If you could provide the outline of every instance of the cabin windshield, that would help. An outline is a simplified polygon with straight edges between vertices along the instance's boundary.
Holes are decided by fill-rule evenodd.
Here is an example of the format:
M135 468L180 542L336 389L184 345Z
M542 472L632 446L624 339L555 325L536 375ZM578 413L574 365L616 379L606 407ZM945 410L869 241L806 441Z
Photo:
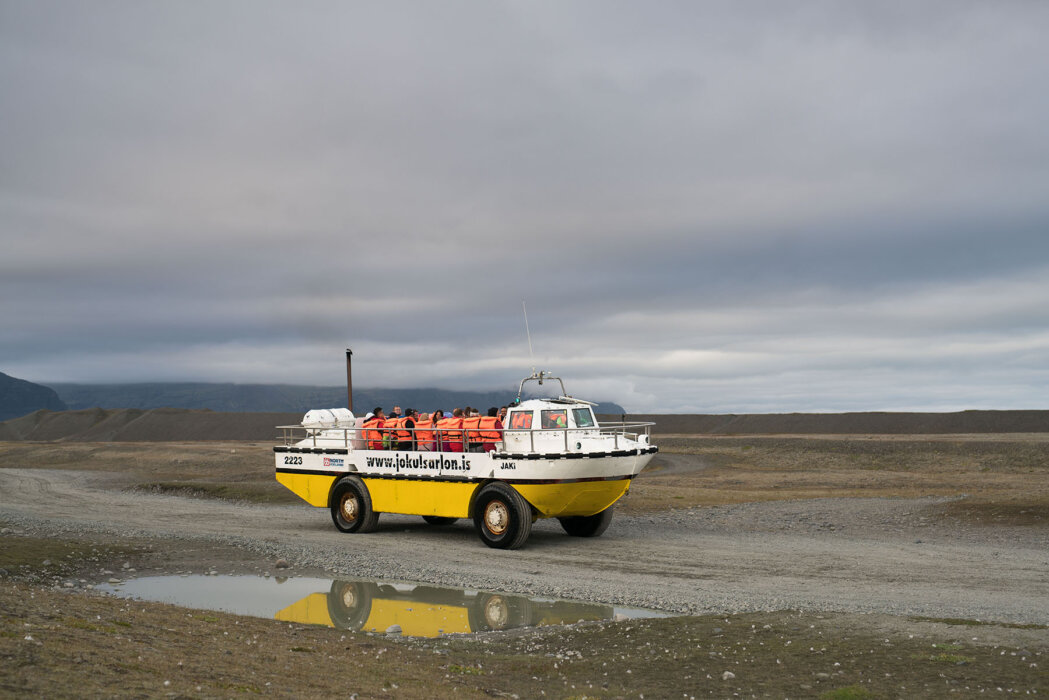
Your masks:
M591 410L588 406L587 408L580 408L572 409L574 421L577 428L589 428L594 427L595 421Z

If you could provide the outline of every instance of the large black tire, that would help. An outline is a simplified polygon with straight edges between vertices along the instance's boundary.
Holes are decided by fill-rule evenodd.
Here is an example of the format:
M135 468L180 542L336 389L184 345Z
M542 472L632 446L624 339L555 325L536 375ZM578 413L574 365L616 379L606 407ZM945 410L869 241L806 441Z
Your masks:
M582 537L597 537L604 533L612 519L613 507L611 506L605 510L592 516L580 516L557 518L567 534L571 536Z
M376 585L370 582L334 580L332 584L327 598L329 615L333 624L336 628L356 631L361 629L370 615L372 604L372 590Z
M373 510L367 486L358 477L350 476L342 479L335 487L332 492L330 504L332 518L336 528L343 532L356 533L365 533L373 531L377 526L379 514Z
M489 547L500 549L516 549L522 546L529 537L533 518L531 507L525 499L512 487L502 482L491 482L482 488L475 501L473 518L476 530L481 540Z
M436 526L450 525L457 522L458 518L451 517L437 516L425 515L421 517L429 524Z

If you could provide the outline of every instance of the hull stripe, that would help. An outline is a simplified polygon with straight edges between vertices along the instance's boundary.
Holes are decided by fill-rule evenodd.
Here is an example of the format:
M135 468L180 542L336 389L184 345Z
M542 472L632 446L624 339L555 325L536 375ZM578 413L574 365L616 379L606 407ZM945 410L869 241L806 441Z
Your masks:
M481 482L491 480L491 477L458 477L452 476L446 477L423 475L380 474L355 471L351 472L302 469L276 468L276 474L301 474L338 477L352 474L364 479L394 480L405 481L461 482ZM628 474L626 475L555 479L517 479L499 478L498 481L511 484L529 484L542 485L609 481L632 480L636 475Z
M348 454L348 450L344 448L312 448L284 447L278 446L273 448L275 453L295 453L318 454L340 454L344 455Z
M623 457L653 454L659 451L657 447L653 446L643 449L593 453L492 453L493 459L534 460L587 459L595 459L611 457Z
M492 453L493 459L538 460L584 459L595 459L611 457L623 457L658 453L658 447L652 446L638 450L624 450L608 452L588 453ZM274 453L328 454L348 455L350 451L344 448L335 448L281 447L274 447ZM357 452L377 453L381 454L385 451L377 450L357 450ZM422 454L475 454L473 453L419 453Z

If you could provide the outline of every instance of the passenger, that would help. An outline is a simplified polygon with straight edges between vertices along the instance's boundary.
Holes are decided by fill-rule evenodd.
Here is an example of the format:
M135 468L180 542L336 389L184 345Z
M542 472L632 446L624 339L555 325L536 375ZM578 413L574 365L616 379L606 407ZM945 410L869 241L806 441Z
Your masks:
M436 451L440 451L442 446L441 444L441 440L438 435L438 424L445 416L443 410L439 409L431 413L431 420L430 429L432 430L433 450Z
M503 424L499 417L499 410L493 407L488 410L488 415L480 419L480 434L482 441L482 448L484 452L490 452L496 450L496 443L502 439Z
M399 418L402 417L401 412L401 407L395 405L392 412L389 416L389 419Z
M423 413L417 415L415 432L416 446L417 451L434 451L434 432L430 414Z
M398 432L404 418L387 418L384 425L384 437L383 441L384 449L392 450L397 449Z
M462 427L463 419L462 415L463 411L459 408L455 408L452 413L452 417L443 419L437 422L443 451L448 452L463 452L463 438Z
M367 444L366 440L367 434L365 428L366 424L374 417L374 412L369 412L357 422L357 438L361 441L359 444L361 448L367 448Z
M463 419L463 427L469 452L482 452L482 441L479 429L481 418L477 411L471 409L470 414Z
M414 430L416 426L415 418L416 414L414 409L408 408L405 412L404 418L396 419L393 435L398 450L411 451L415 451L415 434Z
M381 407L376 407L375 410L368 415L363 425L364 431L364 439L366 440L367 448L373 450L379 450L383 449L383 430L385 423L385 417Z
M504 405L499 409L498 413L498 417L501 422L505 423L505 422L509 407Z

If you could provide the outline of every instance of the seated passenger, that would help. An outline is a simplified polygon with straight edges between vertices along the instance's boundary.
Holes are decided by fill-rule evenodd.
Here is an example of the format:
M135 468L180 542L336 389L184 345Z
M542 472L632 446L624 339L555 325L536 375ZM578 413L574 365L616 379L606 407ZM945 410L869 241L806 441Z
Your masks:
M482 442L479 430L481 416L475 410L472 413L463 419L463 428L466 440L467 447L467 451L472 452L482 452Z
M405 412L404 417L396 420L396 424L393 429L393 438L397 450L412 451L415 449L415 435L414 431L416 424L414 419L416 413L414 409L408 408Z
M415 429L416 449L419 451L433 451L435 447L434 442L434 424L431 419L430 414L424 413L417 415L417 419L415 423Z
M446 452L463 452L462 415L462 409L456 407L452 413L452 417L442 419L437 423L442 450Z
M482 448L484 452L490 452L496 450L496 443L502 439L503 424L498 416L499 410L494 407L489 409L488 415L480 419L480 434L482 441Z
M366 441L367 448L373 450L379 450L383 449L383 430L385 423L385 418L382 407L376 407L374 411L367 416L363 426L363 436Z

